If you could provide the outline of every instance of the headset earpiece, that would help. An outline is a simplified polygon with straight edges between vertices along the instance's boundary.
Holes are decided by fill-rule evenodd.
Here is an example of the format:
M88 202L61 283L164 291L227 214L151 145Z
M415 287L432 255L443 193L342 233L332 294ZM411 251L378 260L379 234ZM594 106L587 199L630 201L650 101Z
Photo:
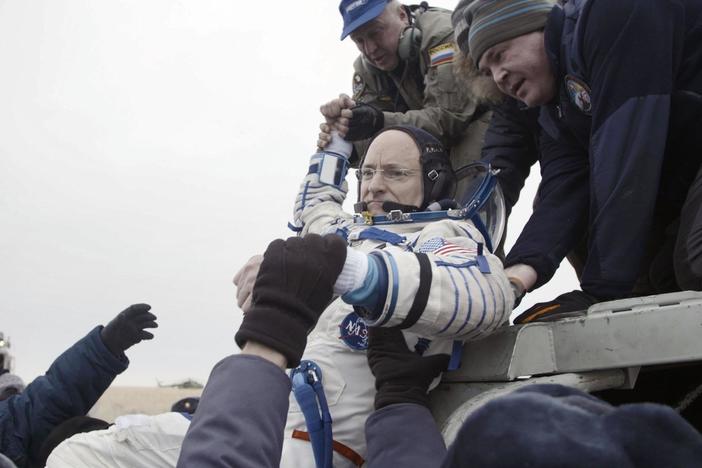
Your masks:
M398 47L398 54L401 60L406 61L414 60L418 58L421 45L422 31L413 24L409 24L403 31L400 36Z

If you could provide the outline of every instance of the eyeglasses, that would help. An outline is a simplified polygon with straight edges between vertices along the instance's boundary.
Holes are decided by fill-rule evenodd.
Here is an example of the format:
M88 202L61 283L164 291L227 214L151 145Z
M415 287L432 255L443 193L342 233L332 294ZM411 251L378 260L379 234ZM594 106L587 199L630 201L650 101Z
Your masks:
M369 181L373 179L376 173L380 173L383 179L396 181L398 180L402 180L412 175L416 172L415 170L400 168L377 169L366 167L368 168L362 168L356 171L356 174L359 180Z

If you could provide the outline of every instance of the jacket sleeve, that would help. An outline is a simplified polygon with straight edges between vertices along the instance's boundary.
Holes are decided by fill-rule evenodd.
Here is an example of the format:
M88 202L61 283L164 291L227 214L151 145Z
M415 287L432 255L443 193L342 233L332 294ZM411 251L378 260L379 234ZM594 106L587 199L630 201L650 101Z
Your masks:
M430 411L425 407L414 404L393 404L373 412L366 422L365 430L367 445L367 458L368 468L398 466L406 468L429 468L441 466L446 452L446 447Z
M584 8L580 22L582 26L576 37L591 89L592 107L592 126L590 140L590 233L588 257L583 273L582 288L601 299L628 296L638 274L652 221L666 145L670 115L671 95L679 66L685 31L685 18L682 6L675 3L633 0L613 2L594 0Z
M257 356L234 355L221 360L213 369L183 443L177 467L213 467L218 466L276 468L280 465L284 428L287 415L291 387L290 380L283 371L271 363Z
M528 109L520 109L515 100L510 98L506 98L503 102L494 107L492 117L486 133L481 155L483 161L489 163L493 169L499 169L497 177L505 198L507 214L509 214L519 198L519 194L529 174L531 166L537 162L539 153L538 144L538 136L540 132L538 121L538 108Z
M537 271L537 281L532 289L538 288L550 280L565 256L573 249L586 233L589 192L588 178L589 168L587 157L577 144L570 143L564 134L557 143L547 132L543 132L540 139L541 157L541 180L534 205L534 210L506 259L505 266L509 266L523 263L531 266Z
M374 310L364 319L372 326L400 326L423 336L441 338L476 339L490 333L507 320L512 309L514 297L500 260L482 247L484 242L478 230L469 222L445 220L431 223L424 228L412 247L413 251L404 251L398 248L376 250L370 254L380 258L386 287L381 310Z
M117 375L127 368L128 360L124 354L119 358L114 356L106 347L100 337L101 327L96 327L85 337L76 343L58 357L44 375L33 380L22 393L12 397L4 402L0 410L2 425L2 452L12 459L19 466L23 466L30 460L38 455L41 445L52 429L59 424L75 416L85 415L109 386Z

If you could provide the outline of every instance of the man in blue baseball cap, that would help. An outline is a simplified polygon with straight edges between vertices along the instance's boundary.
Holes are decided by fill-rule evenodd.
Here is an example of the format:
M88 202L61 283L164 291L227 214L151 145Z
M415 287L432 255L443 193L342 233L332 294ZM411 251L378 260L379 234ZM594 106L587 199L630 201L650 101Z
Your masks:
M332 123L346 139L355 143L355 153L351 163L355 165L364 156L370 138L383 128L396 125L411 125L425 130L440 140L449 151L453 166L458 168L479 158L483 137L489 118L486 105L476 98L470 83L454 74L454 47L451 11L427 6L427 2L411 6L401 4L398 0L342 0L339 7L343 22L341 40L350 37L361 53L355 62L351 97L344 94L320 108L327 122L323 123L318 143L321 149L327 145Z

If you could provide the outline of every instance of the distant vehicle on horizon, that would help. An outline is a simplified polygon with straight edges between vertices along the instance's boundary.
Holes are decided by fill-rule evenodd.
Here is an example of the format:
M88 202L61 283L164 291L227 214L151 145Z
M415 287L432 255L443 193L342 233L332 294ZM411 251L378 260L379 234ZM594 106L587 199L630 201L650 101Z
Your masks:
M177 381L173 383L163 383L157 379L157 383L158 387L165 388L193 389L200 389L205 388L203 384L191 378L188 378L181 381Z

